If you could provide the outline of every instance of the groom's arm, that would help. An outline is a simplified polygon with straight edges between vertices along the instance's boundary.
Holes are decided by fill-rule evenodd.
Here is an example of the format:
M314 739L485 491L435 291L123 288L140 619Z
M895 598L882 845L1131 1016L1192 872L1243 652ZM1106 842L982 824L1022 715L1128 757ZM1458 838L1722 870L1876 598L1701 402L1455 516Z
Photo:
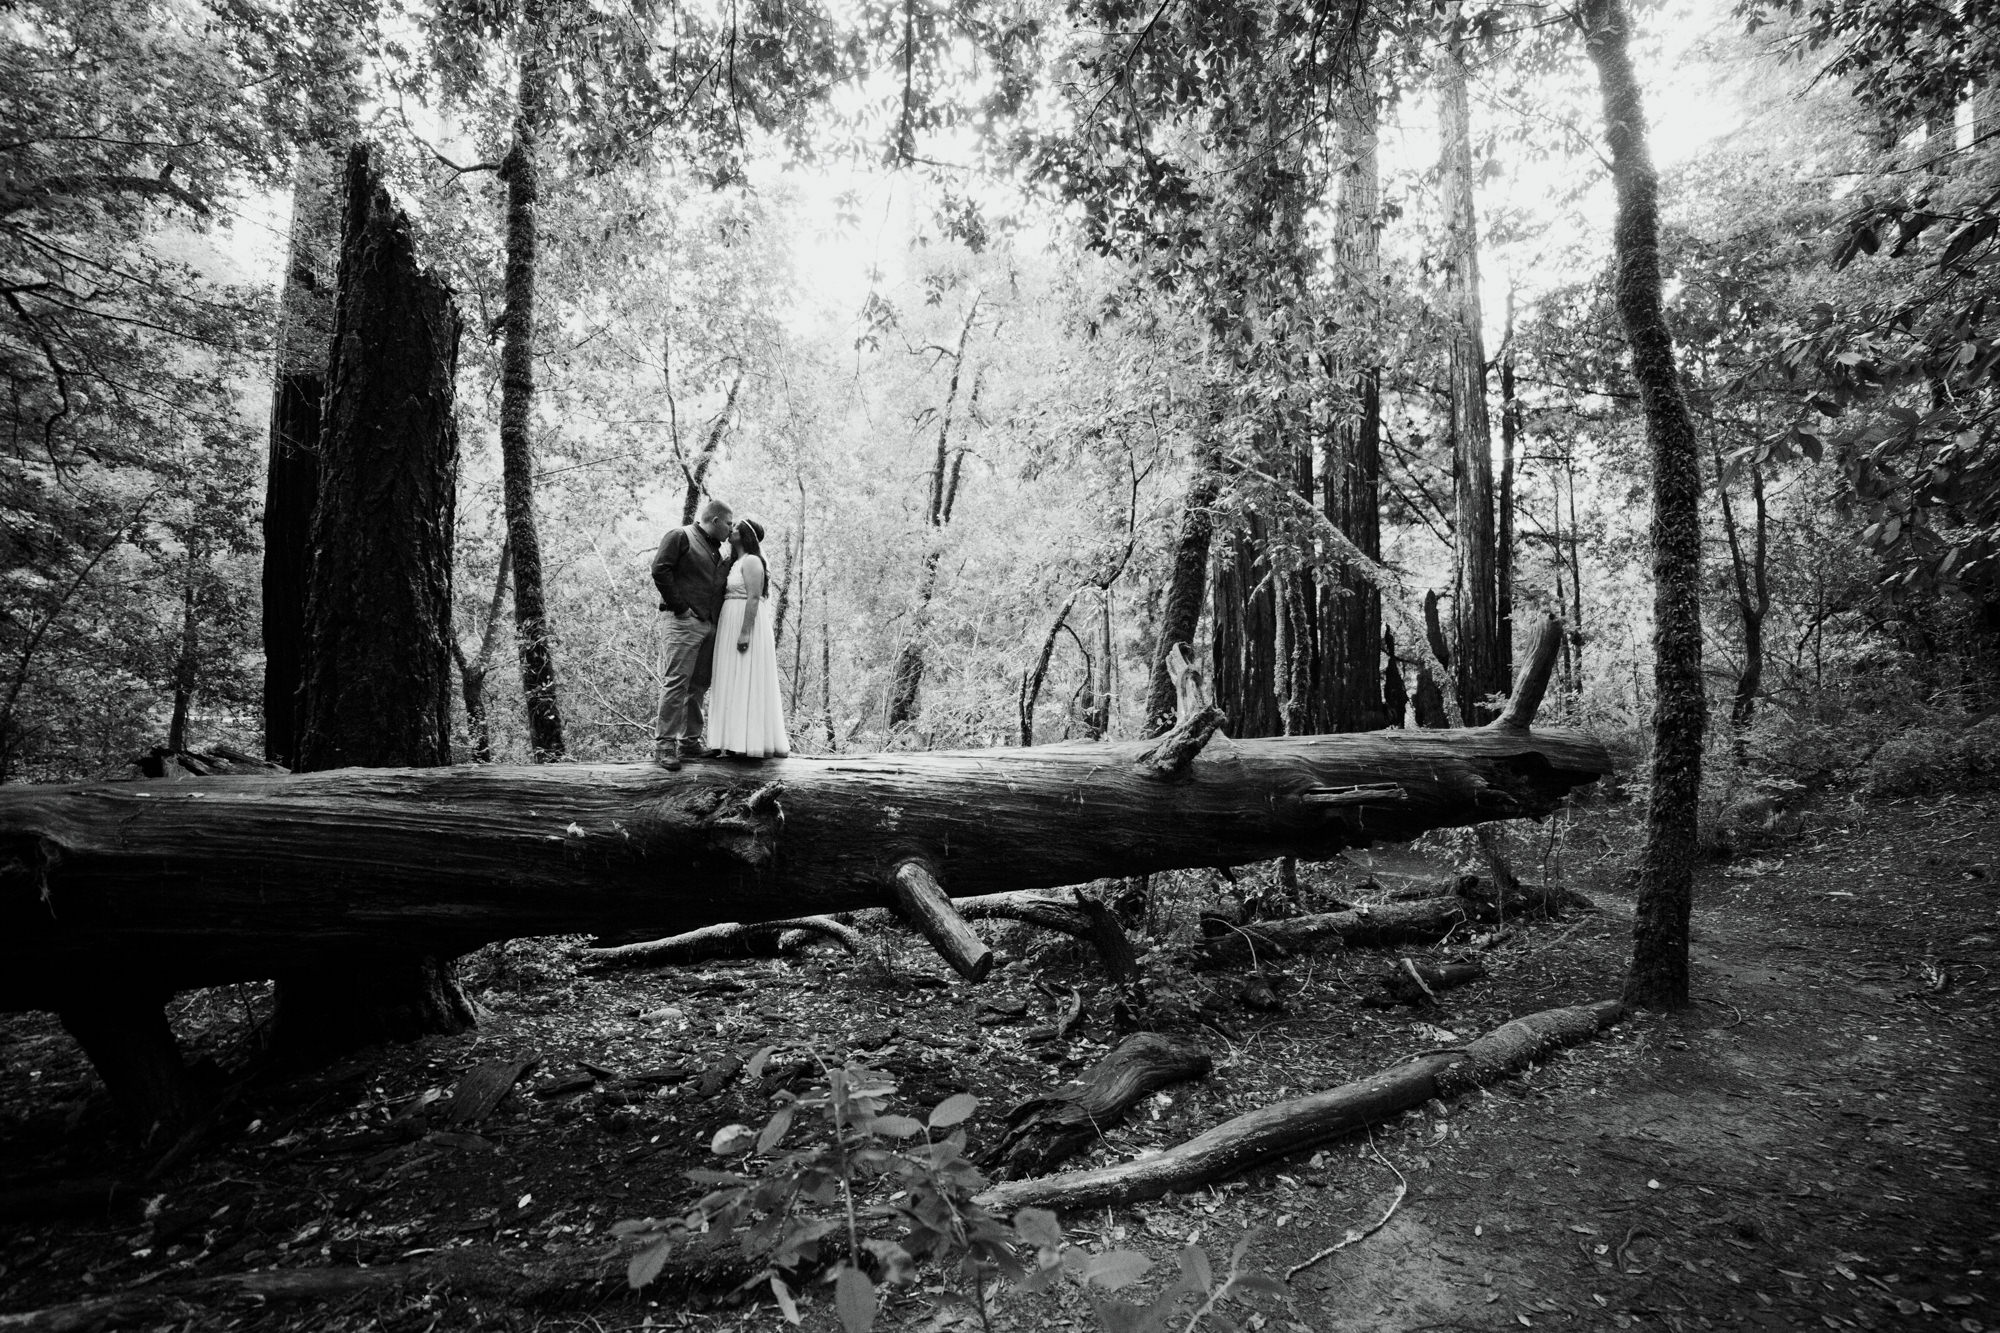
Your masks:
M669 531L663 539L652 562L651 576L660 597L660 609L670 611L678 616L686 614L690 609L677 593L675 576L680 560L687 550L688 540L685 528L678 527Z

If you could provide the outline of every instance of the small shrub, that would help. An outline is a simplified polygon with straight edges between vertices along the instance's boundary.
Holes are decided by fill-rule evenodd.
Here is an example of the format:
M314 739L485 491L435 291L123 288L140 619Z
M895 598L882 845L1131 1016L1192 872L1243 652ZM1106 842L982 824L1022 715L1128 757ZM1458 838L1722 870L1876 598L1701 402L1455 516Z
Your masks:
M1952 792L1985 785L2000 777L2000 716L1988 717L1968 727L1962 722L1948 722L1915 729L1883 742L1868 765L1867 788L1870 795L1887 798Z

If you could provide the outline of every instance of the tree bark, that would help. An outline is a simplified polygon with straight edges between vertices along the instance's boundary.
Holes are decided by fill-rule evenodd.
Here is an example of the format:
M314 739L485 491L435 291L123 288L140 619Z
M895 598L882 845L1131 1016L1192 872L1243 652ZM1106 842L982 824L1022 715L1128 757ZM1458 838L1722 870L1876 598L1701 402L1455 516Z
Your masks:
M560 761L566 753L551 629L548 623L537 519L534 511L532 417L535 392L533 350L538 253L538 140L548 101L547 36L540 3L530 0L524 20L514 141L501 169L507 189L504 335L500 424L505 522L513 558L516 641L528 718L531 753L536 762Z
M1194 644L1205 595L1214 519L1212 509L1220 494L1221 480L1214 460L1205 453L1197 458L1181 511L1172 568L1160 616L1157 641L1150 674L1143 736L1162 736L1176 725L1178 696L1170 655L1175 646Z
M1548 814L1568 791L1610 771L1606 750L1582 732L1485 729L1216 742L1173 777L1139 763L1146 742L771 761L754 767L699 759L673 776L641 765L364 770L167 785L37 785L0 789L0 1008L48 1007L75 975L109 973L163 991L255 978L347 953L387 947L448 956L499 938L577 932L679 931L722 921L752 921L891 905L891 876L908 859L923 858L954 897L1067 885L1181 867L1245 864L1287 855L1323 860L1345 847L1406 840L1430 828Z
M472 762L490 763L492 759L491 725L484 687L491 669L500 618L504 609L512 562L512 543L503 540L477 653L469 659L454 634L450 647L459 671Z
M450 763L451 659L451 572L457 473L454 379L461 325L446 284L418 266L408 219L393 206L365 147L356 147L348 164L340 278L305 624L308 653L301 699L298 768L307 772L350 766L438 766ZM464 1029L474 1018L446 962L409 943L384 937L348 957L299 959L280 970L273 1046L291 1056L318 1056L374 1042Z
M1452 295L1451 394L1454 453L1455 562L1454 581L1455 662L1462 724L1475 726L1486 718L1478 702L1506 688L1500 661L1491 426L1488 412L1465 55L1462 37L1454 33L1448 42L1442 70L1441 134L1443 138L1442 191L1449 245L1449 289Z
M1652 725L1651 787L1627 1001L1643 1008L1682 1008L1689 1003L1689 925L1697 843L1705 706L1701 675L1699 445L1675 360L1673 343L1663 307L1658 232L1658 182L1649 154L1641 91L1628 52L1630 21L1622 0L1588 0L1581 14L1588 54L1597 70L1617 201L1614 240L1617 265L1616 300L1640 393L1652 461L1655 703Z
M349 766L429 766L450 763L450 597L458 450L454 382L461 323L443 280L420 269L407 218L392 205L366 150L358 147L349 159L338 310L312 543L314 557L305 618L310 657L304 682L299 767L306 772Z
M1379 318L1380 248L1379 121L1372 70L1341 96L1340 139L1350 158L1340 177L1335 277L1350 335L1372 347ZM1357 571L1343 566L1326 574L1321 615L1327 642L1325 716L1335 732L1365 731L1402 723L1401 709L1389 710L1383 696L1384 638L1381 591ZM1326 517L1370 560L1381 559L1380 516L1381 412L1379 367L1358 352L1335 365L1353 405L1337 414L1330 430L1322 485Z

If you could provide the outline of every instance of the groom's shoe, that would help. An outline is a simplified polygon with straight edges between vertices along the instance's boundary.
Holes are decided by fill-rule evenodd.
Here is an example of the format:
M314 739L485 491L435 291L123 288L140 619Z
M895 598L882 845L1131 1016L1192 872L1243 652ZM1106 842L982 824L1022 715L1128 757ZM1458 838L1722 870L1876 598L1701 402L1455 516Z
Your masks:
M667 740L656 741L654 752L653 761L656 766L667 771L678 771L682 765L677 743Z

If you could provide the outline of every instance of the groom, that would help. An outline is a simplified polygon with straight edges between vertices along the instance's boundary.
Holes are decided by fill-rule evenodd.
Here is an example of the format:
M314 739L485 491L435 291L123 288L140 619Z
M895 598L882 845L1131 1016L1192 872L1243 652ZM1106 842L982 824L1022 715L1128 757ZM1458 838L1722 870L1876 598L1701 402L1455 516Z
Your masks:
M662 692L656 721L654 763L669 771L680 769L683 755L702 755L703 701L711 678L715 624L723 600L728 567L721 548L733 515L727 504L709 499L695 524L669 531L652 561L651 572L665 616Z

